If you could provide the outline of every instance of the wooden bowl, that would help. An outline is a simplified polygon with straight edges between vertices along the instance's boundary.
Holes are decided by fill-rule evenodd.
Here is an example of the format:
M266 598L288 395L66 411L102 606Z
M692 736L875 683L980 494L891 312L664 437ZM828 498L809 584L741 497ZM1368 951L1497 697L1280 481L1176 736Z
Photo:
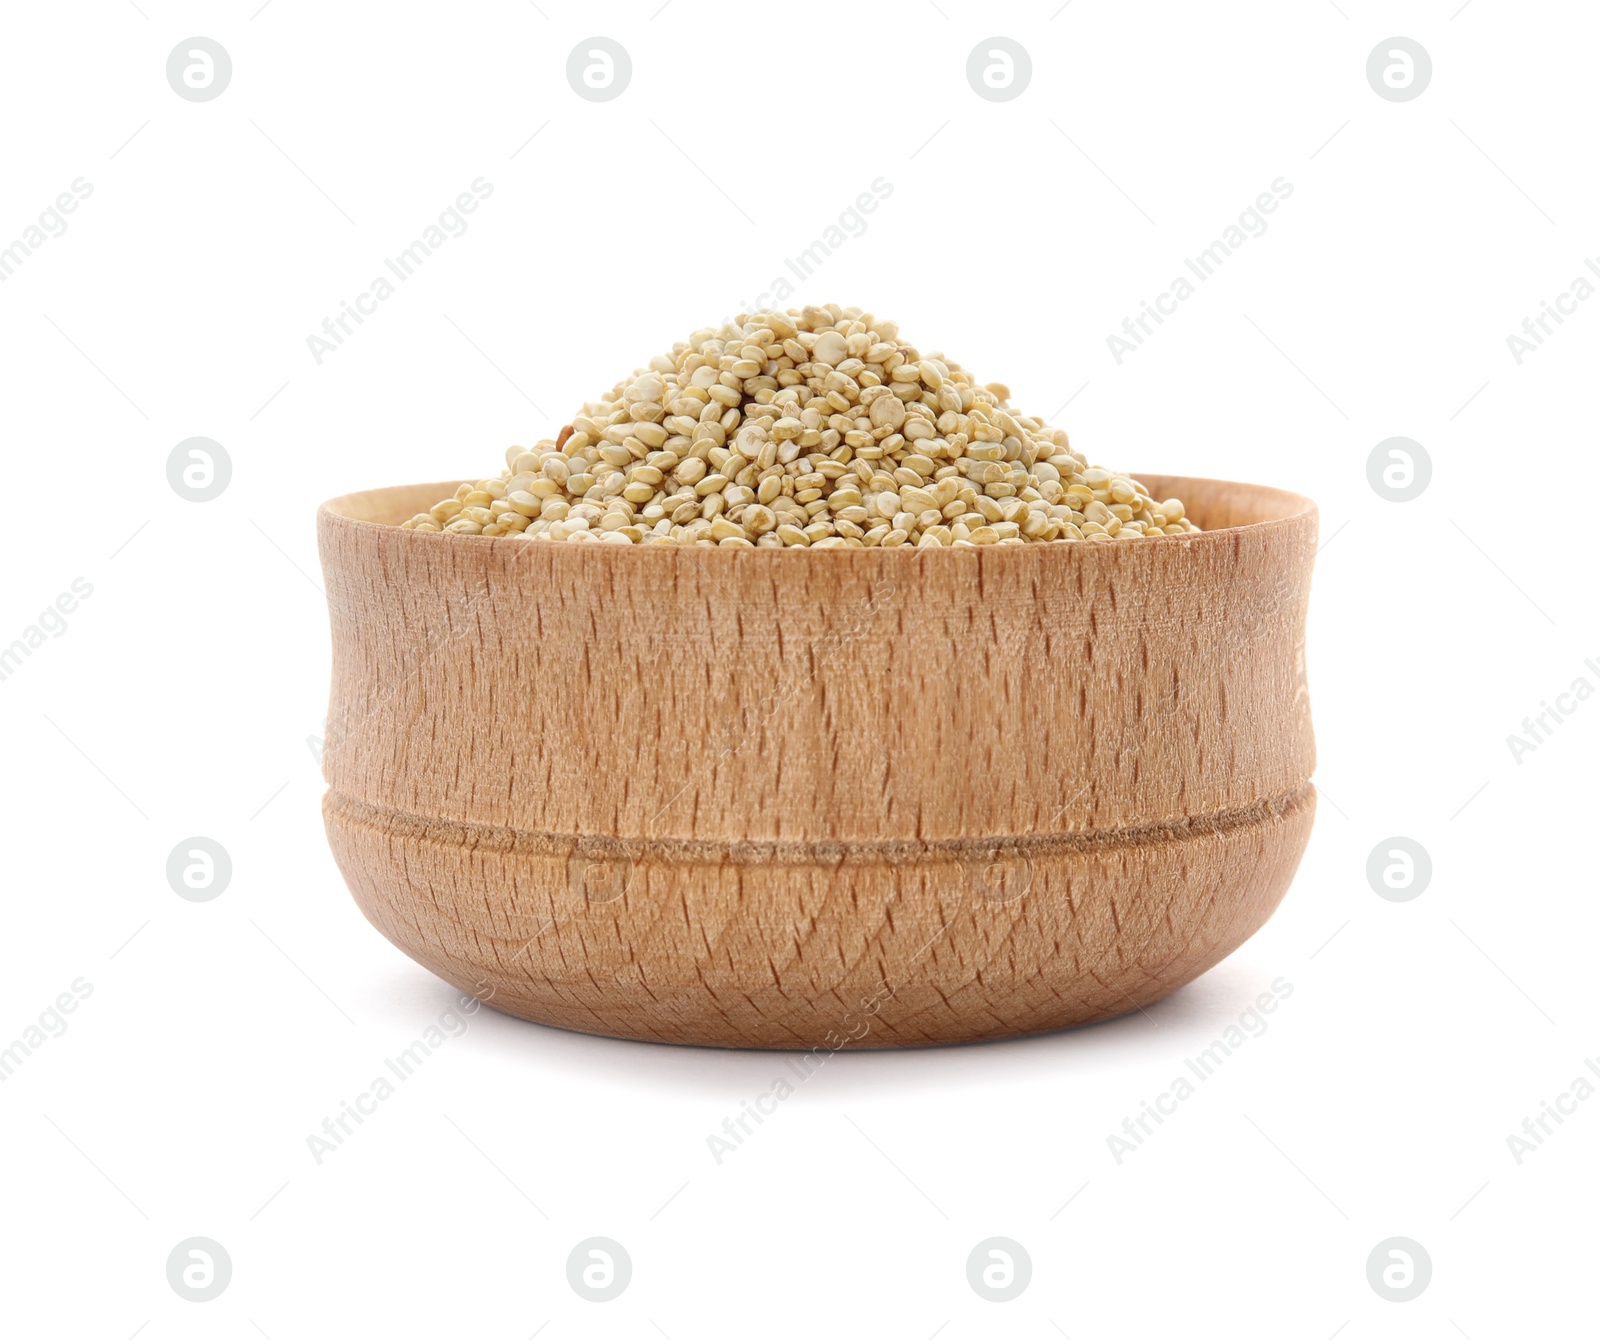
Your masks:
M1292 879L1314 820L1314 750L1304 668L1304 626L1318 520L1311 501L1279 490L1210 480L1143 476L1155 497L1182 496L1204 533L1131 542L809 552L543 543L399 530L394 524L455 491L455 482L357 492L322 506L318 533L332 621L333 682L324 756L326 828L335 857L363 913L400 949L460 989L516 1016L590 1033L677 1043L823 1050L946 1043L1039 1032L1119 1015L1157 1001L1217 963L1265 923Z

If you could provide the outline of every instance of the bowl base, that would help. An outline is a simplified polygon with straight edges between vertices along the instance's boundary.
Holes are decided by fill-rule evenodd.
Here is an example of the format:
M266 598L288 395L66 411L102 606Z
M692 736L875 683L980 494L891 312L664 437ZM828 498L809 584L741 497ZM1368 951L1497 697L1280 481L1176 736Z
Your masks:
M809 1051L935 1045L1038 1033L1110 1018L1147 1006L1194 979L1237 948L1267 920L1288 888L1310 835L1316 792L1308 782L1294 793L1226 814L1113 832L999 840L877 844L738 844L580 839L421 819L328 792L323 807L331 847L355 899L375 927L408 955L464 992L507 1014L579 1032L668 1043Z

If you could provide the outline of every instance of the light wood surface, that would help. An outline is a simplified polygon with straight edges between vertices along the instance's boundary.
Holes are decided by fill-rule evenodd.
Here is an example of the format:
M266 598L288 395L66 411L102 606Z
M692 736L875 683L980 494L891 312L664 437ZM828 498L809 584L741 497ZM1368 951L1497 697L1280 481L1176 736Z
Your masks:
M318 517L333 636L333 684L324 756L327 835L351 891L374 926L419 963L502 1011L570 1029L673 1043L824 1049L945 1043L1040 1031L1115 1016L1158 1000L1225 957L1268 919L1291 880L1312 827L1314 750L1304 671L1304 625L1317 530L1316 507L1293 493L1220 481L1140 475L1156 497L1181 496L1205 533L1151 540L930 550L751 551L563 544L403 531L392 525L455 490L455 482L376 490L330 501Z

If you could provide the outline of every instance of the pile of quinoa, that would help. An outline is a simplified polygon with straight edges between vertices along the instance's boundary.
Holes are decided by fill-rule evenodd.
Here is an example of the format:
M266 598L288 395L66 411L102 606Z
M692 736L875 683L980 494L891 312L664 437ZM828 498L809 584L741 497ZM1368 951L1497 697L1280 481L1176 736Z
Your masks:
M898 325L855 308L830 305L743 315L717 329L701 329L578 413L556 438L507 449L503 474L468 485L403 523L404 528L538 541L816 548L970 545L1122 540L1197 531L1179 499L1154 500L1137 478L1089 464L1061 430L1011 407L1007 385L979 382L958 363L937 352L924 355L899 337Z

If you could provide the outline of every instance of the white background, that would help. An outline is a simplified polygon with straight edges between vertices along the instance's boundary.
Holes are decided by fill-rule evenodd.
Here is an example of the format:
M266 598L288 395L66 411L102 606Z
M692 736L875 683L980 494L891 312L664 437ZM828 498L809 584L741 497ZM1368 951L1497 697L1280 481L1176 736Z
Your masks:
M94 592L0 687L7 864L0 962L0 1046L19 1036L80 977L93 993L0 1084L0 1330L19 1336L548 1336L961 1336L1498 1337L1591 1333L1600 1101L1587 1101L1518 1165L1506 1140L1600 1056L1593 974L1597 700L1517 763L1506 738L1581 675L1597 687L1592 392L1600 302L1586 304L1519 366L1505 340L1600 255L1593 12L1577 3L1067 4L631 5L487 0L465 6L87 0L7 8L0 54L0 247L82 176L94 192L0 287L5 469L0 645L82 577ZM571 1035L483 1012L319 1167L305 1140L449 1006L453 994L364 923L325 848L313 749L325 710L329 644L312 528L318 501L355 488L498 472L506 444L534 440L670 342L739 310L879 176L894 194L794 297L884 313L1064 426L1090 457L1121 468L1252 480L1307 492L1323 509L1309 649L1323 801L1300 875L1269 926L1207 977L1142 1015L1046 1038L924 1052L840 1054L718 1167L705 1138L782 1073L780 1056L673 1049ZM457 236L320 367L305 340L479 176L494 192ZM1280 176L1293 196L1139 351L1116 364L1105 340ZM1119 1166L1106 1141L1278 977L1294 993L1201 1090ZM602 1307L568 1289L566 1254L591 1234L623 1242L635 1265L630 1289ZM633 83L611 103L582 101L564 78L568 51L597 32L628 48ZM964 1275L972 1245L1000 1234L1027 1248L1034 1281L1014 1303L980 1300ZM232 54L232 85L211 103L182 101L165 82L167 53L198 33ZM982 101L964 78L968 52L995 33L1028 48L1033 82L1014 102ZM1432 53L1433 82L1414 102L1385 102L1366 83L1367 53L1397 33ZM235 873L215 902L180 901L164 876L169 851L194 834L223 843ZM184 502L166 483L168 452L195 434L225 445L234 478L216 502ZM1434 479L1415 502L1384 501L1366 482L1368 452L1394 434L1425 445ZM171 1247L198 1234L226 1246L233 1282L207 1304L178 1298L164 1276ZM1374 1244L1400 1234L1427 1248L1434 1278L1415 1302L1380 1299L1364 1274ZM1415 901L1383 902L1366 882L1368 852L1398 834L1428 849L1434 877ZM604 725L574 712L574 748L602 749Z

